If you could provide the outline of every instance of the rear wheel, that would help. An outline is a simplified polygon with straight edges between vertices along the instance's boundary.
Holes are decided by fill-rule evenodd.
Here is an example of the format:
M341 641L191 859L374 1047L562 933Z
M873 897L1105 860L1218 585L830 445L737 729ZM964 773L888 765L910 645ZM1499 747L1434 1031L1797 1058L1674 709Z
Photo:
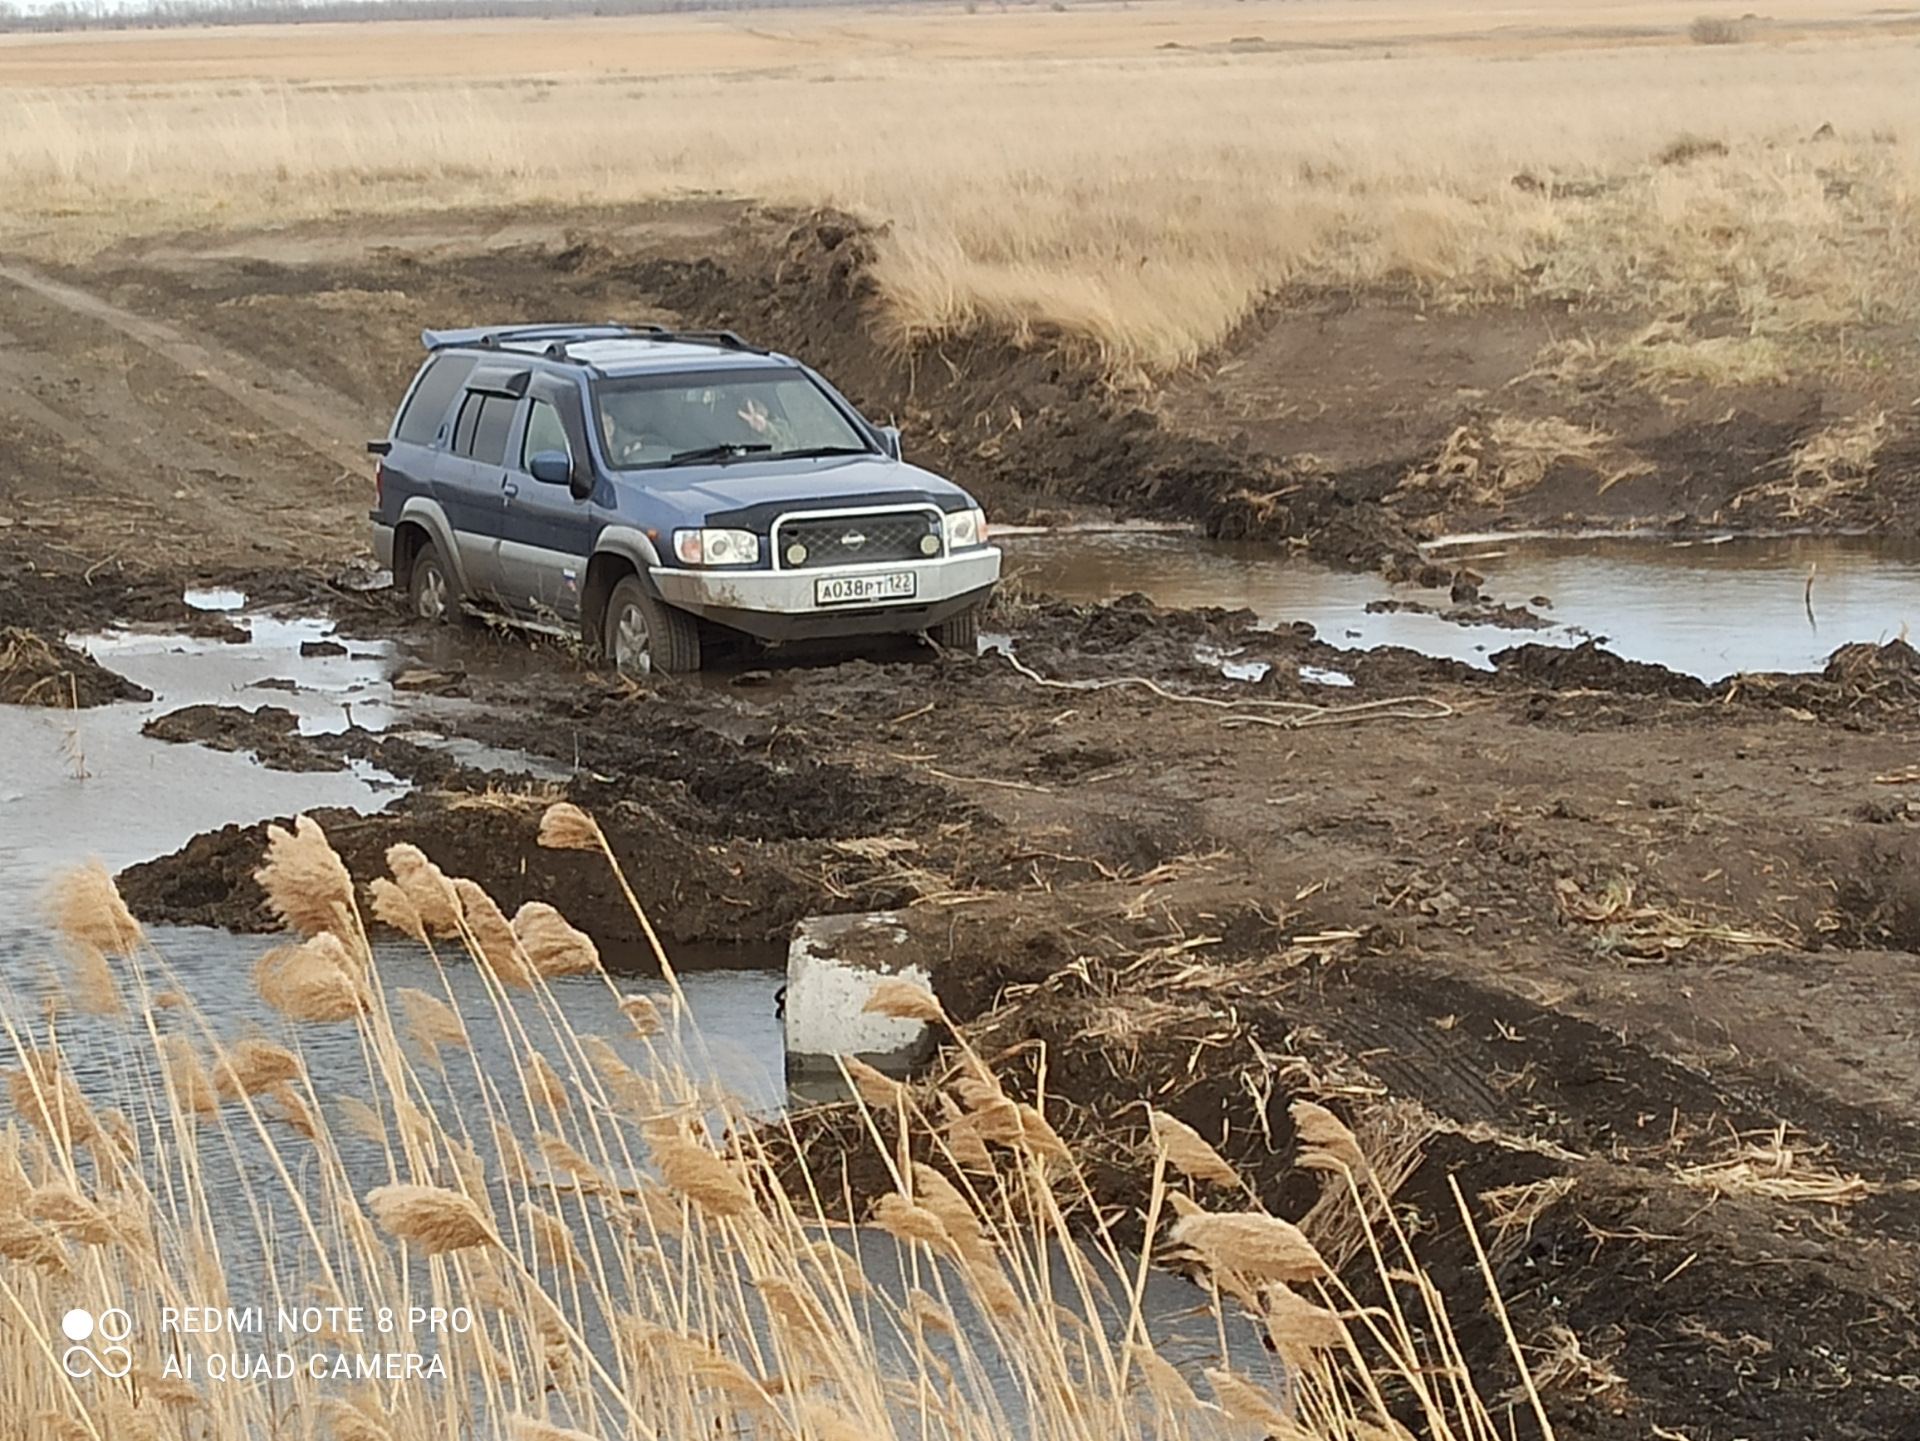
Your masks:
M698 624L693 616L668 606L648 593L637 576L628 575L615 585L608 602L602 626L602 648L605 658L624 674L642 675L654 670L675 674L696 672L701 668L702 650Z
M939 647L971 655L977 652L979 631L979 606L974 605L927 629L926 635Z
M450 574L435 545L430 541L423 544L413 560L409 574L409 602L412 612L420 619L435 623L446 623L457 619L460 612L459 598Z

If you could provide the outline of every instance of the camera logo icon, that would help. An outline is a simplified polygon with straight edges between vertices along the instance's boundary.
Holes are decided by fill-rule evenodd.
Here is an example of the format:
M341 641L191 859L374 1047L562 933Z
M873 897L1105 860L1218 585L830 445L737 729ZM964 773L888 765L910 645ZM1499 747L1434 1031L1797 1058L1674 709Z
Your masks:
M116 1379L126 1376L132 1368L131 1351L122 1344L132 1333L132 1317L121 1308L109 1308L96 1315L84 1309L76 1308L66 1312L61 1324L62 1333L73 1344L63 1354L62 1365L67 1375L77 1379L97 1374ZM96 1338L103 1343L97 1352L85 1343Z

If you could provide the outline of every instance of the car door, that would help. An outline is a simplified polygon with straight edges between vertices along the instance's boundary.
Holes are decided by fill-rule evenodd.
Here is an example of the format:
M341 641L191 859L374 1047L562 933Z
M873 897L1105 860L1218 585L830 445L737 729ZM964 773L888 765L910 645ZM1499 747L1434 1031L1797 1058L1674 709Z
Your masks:
M500 568L500 550L505 528L506 453L520 399L504 387L500 378L478 375L467 387L455 415L450 444L435 464L432 486L453 530L466 590L470 597L499 601L509 596Z
M506 483L507 521L500 557L501 572L515 608L545 619L573 622L579 620L579 598L588 559L603 518L592 497L577 498L570 483L538 480L531 472L532 457L547 451L566 455L573 475L591 477L592 465L586 449L583 413L577 387L557 377L536 376L530 386L523 425L518 428Z

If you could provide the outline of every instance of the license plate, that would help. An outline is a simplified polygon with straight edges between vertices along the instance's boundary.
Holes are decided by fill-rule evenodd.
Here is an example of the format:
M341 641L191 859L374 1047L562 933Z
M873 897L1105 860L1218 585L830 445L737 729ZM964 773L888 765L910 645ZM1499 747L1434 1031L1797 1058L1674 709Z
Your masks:
M917 593L917 577L913 571L818 578L815 583L815 604L821 606L912 599Z

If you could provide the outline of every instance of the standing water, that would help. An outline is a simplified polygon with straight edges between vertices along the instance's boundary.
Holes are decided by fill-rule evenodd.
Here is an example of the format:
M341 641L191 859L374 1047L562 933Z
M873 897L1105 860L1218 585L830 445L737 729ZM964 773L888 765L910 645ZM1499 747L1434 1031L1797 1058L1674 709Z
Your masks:
M1007 570L1034 591L1076 602L1096 602L1139 591L1162 606L1247 608L1267 627L1307 621L1329 645L1358 649L1390 644L1486 667L1493 652L1525 642L1571 645L1596 637L1618 655L1714 681L1738 672L1819 670L1832 650L1852 641L1889 641L1920 620L1920 542L1852 539L1735 539L1683 542L1623 537L1573 540L1479 538L1431 547L1430 557L1447 568L1468 567L1482 576L1482 598L1535 610L1550 626L1535 631L1457 622L1410 610L1368 612L1368 604L1391 600L1447 609L1447 591L1389 584L1374 574L1333 571L1263 545L1209 541L1188 533L1120 530L1006 537Z

